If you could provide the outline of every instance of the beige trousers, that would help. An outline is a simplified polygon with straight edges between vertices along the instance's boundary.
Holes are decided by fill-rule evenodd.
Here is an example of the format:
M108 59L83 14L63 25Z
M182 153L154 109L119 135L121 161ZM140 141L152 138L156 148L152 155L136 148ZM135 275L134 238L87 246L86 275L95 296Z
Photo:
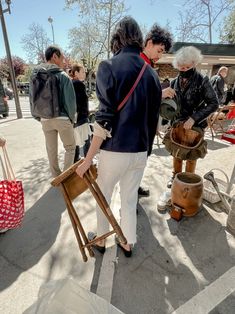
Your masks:
M46 146L49 162L51 172L53 177L57 176L62 172L59 166L58 153L58 133L63 144L65 150L63 171L70 167L74 161L75 149L76 143L75 145L74 131L73 126L69 119L51 118L53 119L42 120L41 122L43 131L45 136Z

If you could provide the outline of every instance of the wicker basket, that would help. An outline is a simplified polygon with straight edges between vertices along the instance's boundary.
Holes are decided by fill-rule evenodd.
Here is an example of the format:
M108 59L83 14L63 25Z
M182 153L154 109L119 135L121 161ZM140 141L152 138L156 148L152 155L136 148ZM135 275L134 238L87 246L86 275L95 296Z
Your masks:
M179 123L177 126L172 128L171 131L170 136L172 143L177 144L178 146L186 148L193 149L197 148L201 143L203 139L203 135L197 131L196 131L192 129L185 129L183 125L183 123Z
M213 204L221 201L220 198L213 185L209 180L204 180L203 185L203 199L204 199L210 203L212 203ZM224 176L226 180L226 182L219 178L216 178L216 176L215 176L215 180L217 183L220 191L226 192L226 191L229 181L228 177L224 171L220 169L214 168L215 169L211 169L211 171L215 171L215 170L222 173Z

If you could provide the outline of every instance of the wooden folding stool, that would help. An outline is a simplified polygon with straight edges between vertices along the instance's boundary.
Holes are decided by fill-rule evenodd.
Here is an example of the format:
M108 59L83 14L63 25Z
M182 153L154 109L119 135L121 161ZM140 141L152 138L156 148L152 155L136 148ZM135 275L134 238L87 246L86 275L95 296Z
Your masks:
M84 262L86 262L87 258L85 250L86 247L91 257L93 257L94 253L91 246L97 242L104 239L109 236L116 233L122 243L126 244L127 243L126 239L123 234L121 229L116 220L107 202L98 185L95 181L97 177L97 170L94 164L87 170L82 179L75 172L77 167L82 161L80 160L74 164L68 169L54 179L51 183L54 187L59 186L62 192L77 240ZM72 202L77 196L81 194L89 188L91 192L99 206L111 225L113 229L107 233L104 234L92 240L88 240L88 239L78 215L74 207Z
M229 105L225 105L218 108L216 112L212 113L207 119L208 127L209 128L211 132L212 138L214 138L218 132L223 133L226 131L226 121L228 121L228 119L226 117L226 112L235 108L235 105L233 104L227 104Z

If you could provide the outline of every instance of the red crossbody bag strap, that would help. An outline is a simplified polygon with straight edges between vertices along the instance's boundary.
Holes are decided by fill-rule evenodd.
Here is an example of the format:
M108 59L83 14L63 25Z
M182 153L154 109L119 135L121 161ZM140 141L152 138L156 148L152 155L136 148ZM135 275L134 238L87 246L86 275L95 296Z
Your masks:
M147 66L147 63L145 62L135 82L130 90L126 96L123 100L119 105L117 109L117 111L120 111L127 101L132 94L140 80Z

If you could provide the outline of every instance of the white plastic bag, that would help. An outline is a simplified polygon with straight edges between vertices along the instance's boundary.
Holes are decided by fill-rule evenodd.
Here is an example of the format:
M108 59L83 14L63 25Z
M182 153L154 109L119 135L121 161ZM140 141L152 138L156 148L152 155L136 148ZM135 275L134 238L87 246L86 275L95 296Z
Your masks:
M68 278L61 280L51 281L41 287L39 293L39 297L36 303L34 304L23 313L25 314L91 314L125 314L119 310L105 300L93 293L83 288L72 278Z

